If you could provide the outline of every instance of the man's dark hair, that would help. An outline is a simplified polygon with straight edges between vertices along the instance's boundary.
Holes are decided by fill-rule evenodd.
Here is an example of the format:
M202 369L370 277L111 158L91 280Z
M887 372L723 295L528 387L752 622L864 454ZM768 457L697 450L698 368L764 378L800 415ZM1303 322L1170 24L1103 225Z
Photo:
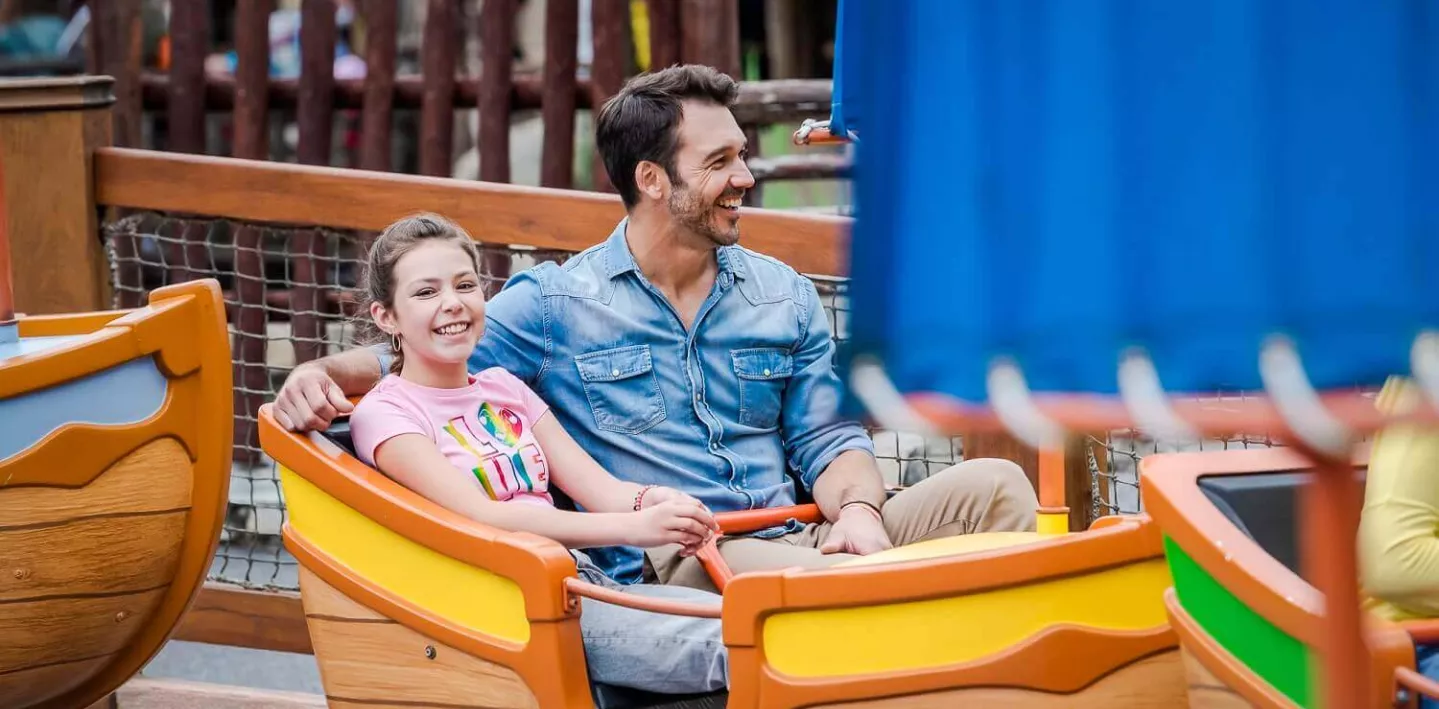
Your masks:
M677 181L675 163L683 100L700 101L728 107L732 106L738 94L738 85L731 77L711 67L700 65L677 65L655 72L638 75L625 84L623 88L603 105L596 118L596 144L610 179L628 210L638 202L639 194L634 174L636 166L642 161L652 161L662 166L672 181Z

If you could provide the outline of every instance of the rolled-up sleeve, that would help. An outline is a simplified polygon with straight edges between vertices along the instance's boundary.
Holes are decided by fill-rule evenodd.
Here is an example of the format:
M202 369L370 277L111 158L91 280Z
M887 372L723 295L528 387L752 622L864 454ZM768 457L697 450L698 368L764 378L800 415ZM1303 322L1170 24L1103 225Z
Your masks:
M797 472L806 490L811 490L818 477L838 455L848 450L861 450L873 455L874 447L869 435L858 422L841 417L842 383L834 368L835 348L828 320L814 285L809 279L797 276L796 287L801 323L799 343L793 355L793 373L787 384L783 399L782 424L786 456L792 470Z
M549 331L549 320L541 286L532 268L513 276L501 291L486 304L486 330L468 361L471 372L478 372L493 367L501 367L532 388L548 364L552 347Z

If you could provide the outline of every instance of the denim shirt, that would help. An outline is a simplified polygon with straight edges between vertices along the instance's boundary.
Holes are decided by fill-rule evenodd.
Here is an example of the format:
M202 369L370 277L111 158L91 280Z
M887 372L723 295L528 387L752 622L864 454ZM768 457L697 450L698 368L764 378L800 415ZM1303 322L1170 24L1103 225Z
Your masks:
M547 262L515 275L487 305L487 329L468 363L472 372L500 365L525 382L547 402L561 424L597 462L621 480L671 486L691 494L717 512L796 504L795 477L807 491L835 457L852 448L873 453L871 438L857 422L840 418L841 383L833 367L834 348L829 325L813 283L776 259L736 246L719 248L717 281L688 332L666 297L641 274L626 242L626 219L606 241L572 257L562 267ZM621 584L639 581L642 569L642 551L628 547L605 547L588 551L599 567ZM788 525L759 533L773 537L798 528L792 520Z

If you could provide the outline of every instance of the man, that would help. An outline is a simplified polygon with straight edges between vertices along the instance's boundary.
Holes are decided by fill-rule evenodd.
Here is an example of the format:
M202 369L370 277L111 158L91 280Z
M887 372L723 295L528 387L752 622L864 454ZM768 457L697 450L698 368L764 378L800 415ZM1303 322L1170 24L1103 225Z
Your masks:
M923 539L980 531L1033 530L1038 499L1019 467L1008 461L985 459L964 462L888 499L864 428L839 416L840 382L833 369L834 343L814 285L781 262L738 246L741 199L755 182L746 165L746 138L729 110L738 92L733 79L705 66L679 66L634 78L597 114L597 146L628 213L607 240L560 265L545 264L516 275L488 305L486 331L470 362L472 372L501 365L535 389L579 443L615 476L643 484L661 484L687 491L718 512L795 504L795 477L812 495L827 521L808 525L794 523L721 542L720 551L735 572L794 566L814 568ZM357 350L302 365L293 372L277 397L276 416L282 426L319 429L350 407L341 394L366 392L387 365L371 350ZM589 553L608 575L626 584L642 580L714 589L696 558L679 556L676 549L604 548Z

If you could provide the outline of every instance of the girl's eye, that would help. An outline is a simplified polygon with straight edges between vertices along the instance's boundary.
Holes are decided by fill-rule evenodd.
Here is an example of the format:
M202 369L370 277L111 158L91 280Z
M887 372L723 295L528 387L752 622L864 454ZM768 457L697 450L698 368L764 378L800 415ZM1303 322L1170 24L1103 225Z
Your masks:
M458 285L458 289L464 291L472 290L478 285L473 282L468 281L464 281Z
M428 297L434 294L434 289L430 288L423 288L418 291L414 294L418 297Z

